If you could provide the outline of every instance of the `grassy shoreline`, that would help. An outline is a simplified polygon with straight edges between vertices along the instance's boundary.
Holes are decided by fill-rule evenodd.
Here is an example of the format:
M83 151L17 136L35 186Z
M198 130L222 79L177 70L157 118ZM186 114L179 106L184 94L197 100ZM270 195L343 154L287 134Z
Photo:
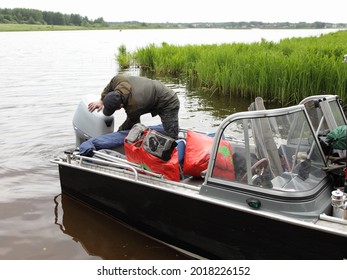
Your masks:
M125 23L113 23L106 26L80 26L58 25L50 25L28 24L4 23L0 23L0 32L35 31L66 31L73 30L71 31L78 30L111 30L134 29L184 29L189 28L187 25L177 26L174 25L170 26L159 24L147 24ZM250 28L229 28L225 27L225 29L242 30L252 29ZM267 29L297 29L295 28L264 28ZM223 28L222 26L217 28ZM311 27L307 29L312 29ZM334 27L330 29L335 29Z
M347 31L339 31L315 37L283 39L278 43L271 42L264 40L260 42L251 44L241 43L214 45L197 45L177 46L164 43L159 47L152 45L141 48L130 54L124 51L118 55L117 59L121 66L121 58L127 57L134 60L142 69L147 69L158 75L172 75L182 77L192 88L205 91L208 95L223 95L232 98L246 98L253 99L257 96L261 96L266 100L277 100L283 105L296 103L308 96L323 94L337 94L347 105L347 63L342 61L347 51Z
M74 26L68 26L50 25L46 25L26 24L0 24L0 32L12 32L33 31L59 31L80 30L100 30L109 29L113 29L115 28L99 27L94 27Z
M48 25L26 24L4 24L0 23L0 32L12 32L35 31L67 31L90 30L111 30L134 29L178 29L176 28L171 28L165 27L158 25L152 24L154 25L134 25L123 23L125 24L111 24L108 26L74 26L52 25Z

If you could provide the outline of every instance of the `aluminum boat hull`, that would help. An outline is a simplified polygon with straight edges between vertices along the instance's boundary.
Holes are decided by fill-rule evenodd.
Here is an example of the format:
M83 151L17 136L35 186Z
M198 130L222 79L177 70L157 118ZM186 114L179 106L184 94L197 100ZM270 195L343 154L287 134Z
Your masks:
M215 203L207 199L202 199L198 194L195 199L177 192L167 191L155 186L113 177L60 163L59 170L62 191L84 203L88 204L120 221L124 222L157 239L205 258L215 259L347 259L347 251L344 245L346 237L328 231L318 230L314 227L293 223L290 219L286 222L282 220L267 218L257 214L257 209L252 214L222 203Z

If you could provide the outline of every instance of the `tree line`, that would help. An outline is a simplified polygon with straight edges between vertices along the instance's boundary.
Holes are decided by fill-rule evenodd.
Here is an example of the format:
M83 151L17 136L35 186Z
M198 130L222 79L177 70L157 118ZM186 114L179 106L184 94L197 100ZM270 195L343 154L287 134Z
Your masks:
M77 14L63 14L59 12L42 11L34 9L17 8L11 9L5 8L0 10L0 23L28 24L53 25L61 25L84 26L109 26L102 17L92 20L88 19L88 17Z
M23 24L46 25L71 26L94 27L127 29L130 28L216 28L239 29L261 28L262 29L285 29L334 28L347 28L347 23L337 23L315 22L311 23L303 22L294 23L286 22L267 23L254 21L246 22L223 22L219 23L207 22L185 23L172 23L168 22L162 23L148 23L135 21L117 22L105 22L102 17L92 20L88 19L88 17L77 14L63 14L59 12L42 11L34 9L18 8L13 9L5 8L0 8L0 23L9 24Z

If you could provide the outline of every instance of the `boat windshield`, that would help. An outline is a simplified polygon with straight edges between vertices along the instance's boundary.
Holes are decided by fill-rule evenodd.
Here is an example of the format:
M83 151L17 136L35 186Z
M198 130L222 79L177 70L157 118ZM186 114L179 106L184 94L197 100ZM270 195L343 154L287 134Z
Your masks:
M321 134L327 131L333 130L339 126L346 125L346 121L345 117L340 101L337 96L312 96L303 100L300 104L304 105L312 123L313 127L317 134Z
M264 111L246 112L234 115L222 125L220 131L216 136L220 138L218 146L214 150L214 157L210 177L212 179L238 182L238 183L287 192L307 191L312 189L318 185L327 174L321 168L325 166L323 154L314 134L315 132L311 125L303 106L296 106L289 110L281 109ZM232 165L228 164L224 157L232 153ZM227 175L231 172L233 176ZM226 183L231 186L235 184Z

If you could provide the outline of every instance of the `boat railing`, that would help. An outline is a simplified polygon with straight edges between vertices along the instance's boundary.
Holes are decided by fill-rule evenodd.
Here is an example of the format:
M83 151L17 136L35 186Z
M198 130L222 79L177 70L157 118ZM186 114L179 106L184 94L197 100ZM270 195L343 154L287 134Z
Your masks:
M138 164L131 162L128 161L128 160L110 155L98 151L94 151L94 155L102 159L108 161L106 162L111 162L119 164L124 164L122 165L130 166L136 170L158 178L163 178L163 175L161 174L155 173L151 171L145 169Z
M70 164L73 157L80 166L84 163L93 163L113 167L125 169L133 171L135 181L137 182L139 178L139 172L147 174L152 176L158 178L162 179L164 175L155 173L145 169L139 165L128 161L124 159L115 157L107 154L96 151L93 153L98 157L90 157L82 156L77 153L77 154L70 151L65 151L67 164Z
M83 156L79 155L74 155L76 162L78 162L81 167L83 163L92 163L110 166L111 167L121 168L133 171L134 175L134 179L137 183L138 179L138 172L137 168L128 164L124 163L120 163L109 161L104 161L106 160L96 158Z
M138 181L138 172L139 172L158 178L162 179L164 175L155 173L145 169L139 165L135 163L130 162L125 159L120 158L110 155L97 151L93 152L96 157L92 157L82 156L76 152L78 150L68 150L64 152L66 156L66 160L68 164L71 164L71 159L74 158L81 166L83 162L84 163L93 163L110 166L118 168L129 169L134 172L135 180Z

